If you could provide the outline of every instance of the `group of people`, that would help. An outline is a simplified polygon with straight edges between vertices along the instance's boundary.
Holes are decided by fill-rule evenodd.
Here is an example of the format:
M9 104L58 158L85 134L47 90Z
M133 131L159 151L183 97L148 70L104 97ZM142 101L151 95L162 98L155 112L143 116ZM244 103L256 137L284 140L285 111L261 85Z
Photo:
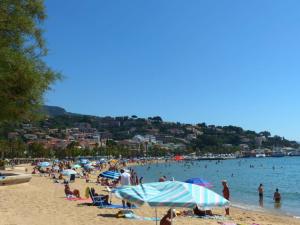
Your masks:
M279 207L281 202L281 195L278 188L277 187L273 195L273 199L275 203L275 207ZM264 190L263 184L260 184L258 188L259 198L259 202L260 206L263 206L263 202Z

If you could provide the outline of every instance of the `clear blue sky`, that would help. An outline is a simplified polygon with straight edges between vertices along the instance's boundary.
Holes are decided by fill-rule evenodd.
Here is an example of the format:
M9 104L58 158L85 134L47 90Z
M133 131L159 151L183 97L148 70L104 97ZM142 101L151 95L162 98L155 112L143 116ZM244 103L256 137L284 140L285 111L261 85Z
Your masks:
M46 0L48 18L44 26L49 52L46 61L51 67L63 73L66 79L52 86L54 90L45 95L47 104L60 106L71 112L103 116L136 115L143 117L159 115L165 120L193 123L202 122L219 125L234 125L257 131L268 130L272 133L291 139L300 140L300 4L299 0L253 0L249 1L237 0L180 0L83 0Z

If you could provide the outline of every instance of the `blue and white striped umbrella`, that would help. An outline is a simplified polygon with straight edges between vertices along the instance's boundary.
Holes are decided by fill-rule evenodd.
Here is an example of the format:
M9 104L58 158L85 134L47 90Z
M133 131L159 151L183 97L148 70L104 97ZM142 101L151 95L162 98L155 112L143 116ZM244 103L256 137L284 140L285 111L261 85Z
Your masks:
M72 166L72 169L77 169L81 168L81 166L77 164L76 164Z
M106 171L102 173L98 176L111 179L115 180L119 178L121 174L119 172L113 171Z
M117 197L124 199L132 203L139 205L147 204L153 207L168 207L173 208L177 207L190 208L194 208L197 206L201 208L206 208L220 206L229 205L229 201L213 191L201 186L193 184L176 181L168 181L164 182L158 182L142 184L137 186L125 186L117 188L114 191Z

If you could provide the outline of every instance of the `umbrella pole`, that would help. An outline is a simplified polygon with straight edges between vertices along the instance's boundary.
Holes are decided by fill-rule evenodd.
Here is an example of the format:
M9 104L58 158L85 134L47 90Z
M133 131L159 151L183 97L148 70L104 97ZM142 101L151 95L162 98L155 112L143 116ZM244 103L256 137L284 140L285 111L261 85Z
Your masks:
M155 207L156 220L156 225L157 225L158 221L157 220L157 207Z
M173 225L173 208L171 208L171 225Z

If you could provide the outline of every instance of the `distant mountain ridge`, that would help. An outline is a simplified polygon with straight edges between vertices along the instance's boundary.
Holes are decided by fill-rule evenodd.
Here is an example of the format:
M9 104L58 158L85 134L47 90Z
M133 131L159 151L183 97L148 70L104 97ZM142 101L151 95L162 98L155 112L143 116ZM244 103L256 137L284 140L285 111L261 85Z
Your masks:
M300 147L299 143L295 141L290 141L277 135L272 136L270 132L266 131L258 132L243 129L243 128L231 125L227 126L208 125L204 123L190 124L175 122L169 122L163 121L161 117L157 116L145 118L140 118L135 115L129 116L120 116L116 117L106 116L102 117L93 115L85 115L68 112L62 107L44 105L44 113L50 117L38 123L36 127L52 129L64 129L74 127L80 127L85 130L88 126L88 130L94 129L102 135L117 141L132 139L136 135L154 135L160 142L167 143L184 144L189 151L197 152L201 151L206 152L229 153L244 149L267 148L271 149L275 146L282 147L291 147L296 148Z
M51 116L58 116L65 115L69 114L64 108L56 106L52 106L44 105L42 109L42 110L46 115Z

